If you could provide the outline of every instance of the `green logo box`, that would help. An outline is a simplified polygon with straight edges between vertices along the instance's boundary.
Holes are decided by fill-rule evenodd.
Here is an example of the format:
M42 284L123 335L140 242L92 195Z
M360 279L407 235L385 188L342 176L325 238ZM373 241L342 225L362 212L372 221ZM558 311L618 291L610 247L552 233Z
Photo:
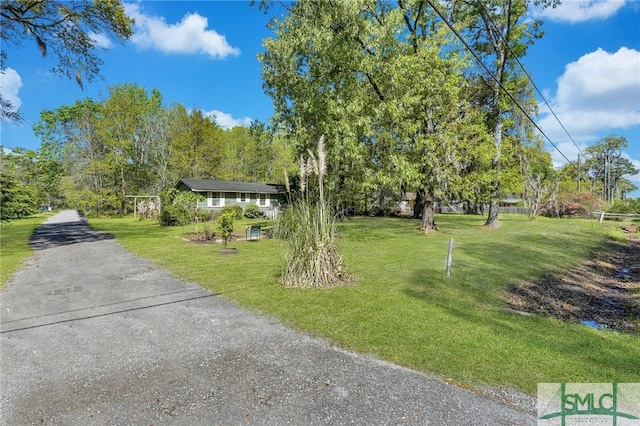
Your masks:
M640 383L538 383L537 420L539 426L640 426Z

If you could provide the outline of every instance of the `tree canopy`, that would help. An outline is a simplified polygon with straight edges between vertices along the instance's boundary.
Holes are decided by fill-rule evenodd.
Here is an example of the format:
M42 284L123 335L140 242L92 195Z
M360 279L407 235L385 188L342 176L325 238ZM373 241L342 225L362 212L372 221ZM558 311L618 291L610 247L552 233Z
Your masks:
M266 92L274 99L276 129L294 139L296 154L303 154L321 134L326 134L330 168L328 179L336 197L349 204L366 204L373 188L379 188L382 199L385 193L409 190L417 192L416 216L422 216L421 229L434 229L433 215L435 202L467 201L492 203L487 225L497 226L497 203L507 190L516 190L510 182L520 168L514 161L501 161L502 151L515 155L529 124L504 90L513 92L524 108L533 111L536 105L529 84L517 67L517 59L525 54L526 48L539 33L539 23L525 20L528 2L519 0L502 7L488 1L437 2L447 7L449 18L465 28L465 36L470 39L477 56L494 68L482 72L431 2L362 0L350 2L322 2L302 1L291 4L286 15L270 22L275 36L264 41L266 51L260 55ZM353 198L365 193L364 201Z
M20 48L25 41L33 41L43 57L51 53L57 58L58 63L52 71L57 74L73 79L81 86L87 82L94 81L99 75L103 62L98 53L103 50L97 40L95 35L104 35L120 42L128 40L132 34L133 20L126 15L121 0L3 0L0 4L0 41L4 44ZM1 111L1 118L15 121L21 117L8 100L0 97ZM0 69L4 71L9 60L6 49L1 49L0 54Z
M43 141L38 164L51 166L49 180L58 191L52 194L56 204L64 203L96 214L124 213L127 209L127 195L157 195L169 189L181 177L227 179L279 183L284 170L290 163L287 146L263 130L265 126L255 123L251 129L241 127L225 130L219 127L213 119L199 110L188 111L180 104L168 107L163 105L161 92L154 90L150 92L136 84L123 84L109 88L108 97L102 100L85 99L53 110L44 110L33 130Z

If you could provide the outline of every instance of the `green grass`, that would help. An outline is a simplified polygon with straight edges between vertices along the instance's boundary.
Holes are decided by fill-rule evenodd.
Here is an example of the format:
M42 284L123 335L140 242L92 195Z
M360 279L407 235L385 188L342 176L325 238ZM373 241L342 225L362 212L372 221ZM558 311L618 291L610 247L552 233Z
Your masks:
M32 251L29 245L29 239L37 226L44 220L44 216L40 215L31 218L11 221L0 225L0 289L4 288L9 278L17 271L27 258L31 255Z
M501 229L483 229L481 217L442 215L437 218L440 231L426 236L417 232L417 221L397 218L354 218L342 223L339 243L348 269L356 278L356 285L325 290L283 288L277 281L282 261L282 242L278 240L229 243L240 252L236 255L220 255L220 245L197 245L179 238L191 228L163 228L152 222L133 222L129 219L91 220L94 227L111 233L129 250L164 266L180 277L196 282L242 305L278 318L286 324L328 338L346 348L379 356L396 363L471 387L490 385L513 387L534 395L538 382L640 382L640 336L593 329L548 318L521 316L507 313L501 295L505 287L514 281L567 270L589 256L611 236L622 237L596 221L545 219L530 220L522 216L501 216ZM449 237L454 239L453 271L450 277L444 276ZM237 223L237 229L244 229L243 223Z

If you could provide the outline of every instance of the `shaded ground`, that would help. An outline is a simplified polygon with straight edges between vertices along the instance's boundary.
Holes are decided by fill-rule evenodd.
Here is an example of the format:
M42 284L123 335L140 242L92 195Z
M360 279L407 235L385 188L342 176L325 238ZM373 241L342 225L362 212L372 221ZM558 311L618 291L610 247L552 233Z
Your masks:
M30 239L29 244L32 249L37 250L42 250L67 245L113 239L111 235L98 232L88 227L85 219L78 217L69 222L62 222L54 219L39 226Z
M525 281L514 284L507 289L504 298L510 308L518 311L553 317L572 322L592 321L608 328L627 332L640 333L640 235L634 227L628 235L628 244L611 241L592 258L578 267L568 271L562 276L546 276L536 281Z

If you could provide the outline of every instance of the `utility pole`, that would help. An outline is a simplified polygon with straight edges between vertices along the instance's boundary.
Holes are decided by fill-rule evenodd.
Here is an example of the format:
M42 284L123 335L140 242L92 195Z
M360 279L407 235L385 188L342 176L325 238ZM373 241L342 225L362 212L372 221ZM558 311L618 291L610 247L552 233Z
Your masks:
M609 168L608 159L608 154L605 150L604 155L604 172L603 191L603 195L605 202L608 202L608 166Z
M578 193L580 193L581 187L581 179L580 160L580 154L578 154L577 159L578 172L577 173L577 189Z

